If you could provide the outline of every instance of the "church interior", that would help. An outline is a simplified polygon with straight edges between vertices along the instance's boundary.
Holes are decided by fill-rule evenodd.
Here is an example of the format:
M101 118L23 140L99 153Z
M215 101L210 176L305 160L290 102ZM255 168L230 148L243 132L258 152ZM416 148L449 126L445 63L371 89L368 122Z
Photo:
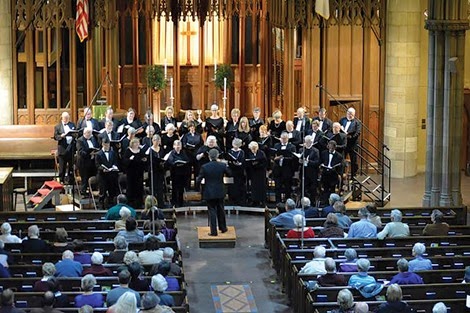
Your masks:
M162 275L176 283L178 289L157 292L153 279L159 272L139 258L148 242L128 243L142 269L129 283L142 297L156 292L161 305L170 294L173 312L296 312L383 312L395 285L388 282L402 271L397 262L403 258L411 263L415 256L414 245L421 242L427 249L423 256L432 261L431 268L418 272L425 284L401 284L399 302L418 312L463 312L470 309L470 217L466 207L470 202L470 47L470 0L1 0L0 9L0 205L0 238L1 309L12 305L26 313L49 306L46 291L62 292L64 305L56 295L52 305L62 312L126 312L103 302L89 311L79 309L76 296L93 292L106 298L111 289L122 286L120 273L132 263L107 261L117 250L115 235L128 229L126 217L117 214L116 222L106 217L111 207L119 206L118 194L126 194L138 229L152 237L154 217L142 218L148 208L156 207L163 228L177 233L159 244L160 251L171 247L176 255L168 262L182 268L177 274ZM210 159L211 137L234 174L220 182L226 187L225 215L234 237L225 241L223 231L203 244L197 230L210 224L210 211L197 175ZM348 248L356 249L356 259L370 261L369 276L374 276L381 289L371 297L350 284L319 286L317 274L301 273L321 245L327 251L320 259L333 258L339 273ZM329 216L324 207L336 210L330 196L337 193L350 222L361 223L361 210L372 203L383 223L375 228L378 233L390 224L404 222L409 232L402 238L348 238L351 224L344 227L344 238L321 238ZM113 274L108 277L96 276L92 291L85 291L82 276L68 277L44 274L44 264L64 262L64 250L71 249L75 255L101 253L103 266ZM272 224L271 220L288 212L288 198L292 198L304 216L301 237L288 238L289 226ZM31 240L31 225L38 225L40 237L48 243L47 250L29 252L23 242ZM436 223L436 210L448 230L444 235L423 235L423 228ZM118 156L115 170L98 164L99 152L110 161L107 148ZM57 286L37 290L35 282L58 276ZM307 155L309 137L317 152L315 170ZM57 249L57 229L66 230L64 249ZM291 156L281 152L285 133L287 145L296 146ZM257 164L258 148L267 162L260 173ZM349 308L341 302L342 289L352 296ZM79 145L81 137L89 154L86 166ZM332 152L342 154L340 167L334 169ZM186 137L194 133L198 139L196 150ZM316 238L304 238L304 228L313 230ZM94 266L92 258L82 269L90 273ZM315 209L318 215L307 217L306 208ZM342 271L348 281L357 272ZM393 208L400 210L400 221L394 218ZM151 160L162 161L161 168L147 162ZM332 170L334 179L331 187L327 177ZM188 159L178 159L181 147ZM7 241L13 234L24 241ZM435 311L441 301L446 310ZM236 166L245 168L238 177ZM108 119L113 133L107 135ZM138 157L146 165L135 165ZM142 304L142 312L153 312ZM285 126L277 133L278 122ZM146 287L137 290L137 281ZM148 207L147 196L154 198ZM308 206L301 200L308 196ZM317 288L309 289L313 280Z

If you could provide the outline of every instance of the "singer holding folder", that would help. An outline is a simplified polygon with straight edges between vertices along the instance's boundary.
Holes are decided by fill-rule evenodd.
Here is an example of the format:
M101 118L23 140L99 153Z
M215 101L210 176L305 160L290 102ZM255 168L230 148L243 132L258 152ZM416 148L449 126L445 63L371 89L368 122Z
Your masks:
M82 195L86 194L88 187L88 179L95 175L96 169L94 162L94 156L97 151L99 151L98 141L92 136L93 129L88 127L83 130L83 135L77 141L76 145L78 158L77 159L77 167L78 167L81 179L81 185L80 190Z
M61 116L61 122L55 126L54 131L54 138L58 143L58 147L57 151L59 164L59 178L61 183L65 183L65 174L67 173L69 183L73 183L73 165L72 163L74 150L75 138L77 134L76 128L74 123L70 122L70 117L68 112L63 112Z
M282 202L281 195L284 193L286 199L290 197L291 193L293 173L295 172L295 169L293 159L293 155L296 151L295 146L289 142L288 132L283 132L280 136L280 143L277 143L274 147L275 154L274 159L273 175L275 182L276 203Z
M321 161L322 175L321 180L323 187L323 192L322 199L328 199L331 193L335 193L335 189L339 182L339 176L342 171L342 166L343 158L341 154L336 151L336 143L333 139L327 145L328 149L327 151L323 151L321 155Z
M182 144L180 140L175 140L173 146L173 150L169 153L168 158L166 162L167 166L170 168L172 185L172 197L171 202L174 207L182 207L183 205L184 188L186 187L187 178L188 178L190 174L189 159L185 152L182 149Z
M99 202L102 208L103 209L115 204L115 199L119 193L118 178L118 158L116 152L110 148L110 139L106 136L101 140L102 148L96 155L95 162L97 169L97 177L99 185Z

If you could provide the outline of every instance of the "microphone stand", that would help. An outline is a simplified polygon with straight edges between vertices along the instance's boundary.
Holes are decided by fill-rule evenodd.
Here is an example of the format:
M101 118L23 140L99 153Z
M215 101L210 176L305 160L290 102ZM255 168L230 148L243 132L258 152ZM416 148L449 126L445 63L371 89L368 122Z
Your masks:
M304 115L302 122L302 138L304 143L303 148L301 164L302 168L302 172L301 195L301 206L304 218L305 218L305 211L303 199L305 194L305 148L306 150L305 142L304 137L305 139L305 117ZM304 227L302 222L301 237L301 249L305 248L304 247Z

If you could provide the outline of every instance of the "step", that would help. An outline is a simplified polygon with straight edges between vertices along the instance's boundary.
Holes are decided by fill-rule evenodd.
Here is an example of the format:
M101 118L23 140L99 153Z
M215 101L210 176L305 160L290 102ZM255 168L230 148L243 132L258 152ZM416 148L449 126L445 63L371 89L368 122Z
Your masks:
M371 177L372 176L367 176L367 177L359 183L362 185L364 185L367 181L368 183L368 181Z
M64 186L60 183L54 180L50 181L47 181L43 184L46 186L50 188L51 189L63 189Z
M41 203L43 201L43 197L37 196L33 196L35 197L31 197L29 200L31 203L36 204Z
M40 189L36 192L39 194L44 197L44 196L48 195L51 191L51 189L50 189L42 188L44 189Z

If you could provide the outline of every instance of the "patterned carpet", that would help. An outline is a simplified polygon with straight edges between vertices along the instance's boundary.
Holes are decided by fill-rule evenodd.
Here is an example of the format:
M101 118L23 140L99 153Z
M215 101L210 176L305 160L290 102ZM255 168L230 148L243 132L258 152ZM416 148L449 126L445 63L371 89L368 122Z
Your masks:
M217 313L258 313L258 312L251 289L249 285L212 285L211 288L214 305Z

